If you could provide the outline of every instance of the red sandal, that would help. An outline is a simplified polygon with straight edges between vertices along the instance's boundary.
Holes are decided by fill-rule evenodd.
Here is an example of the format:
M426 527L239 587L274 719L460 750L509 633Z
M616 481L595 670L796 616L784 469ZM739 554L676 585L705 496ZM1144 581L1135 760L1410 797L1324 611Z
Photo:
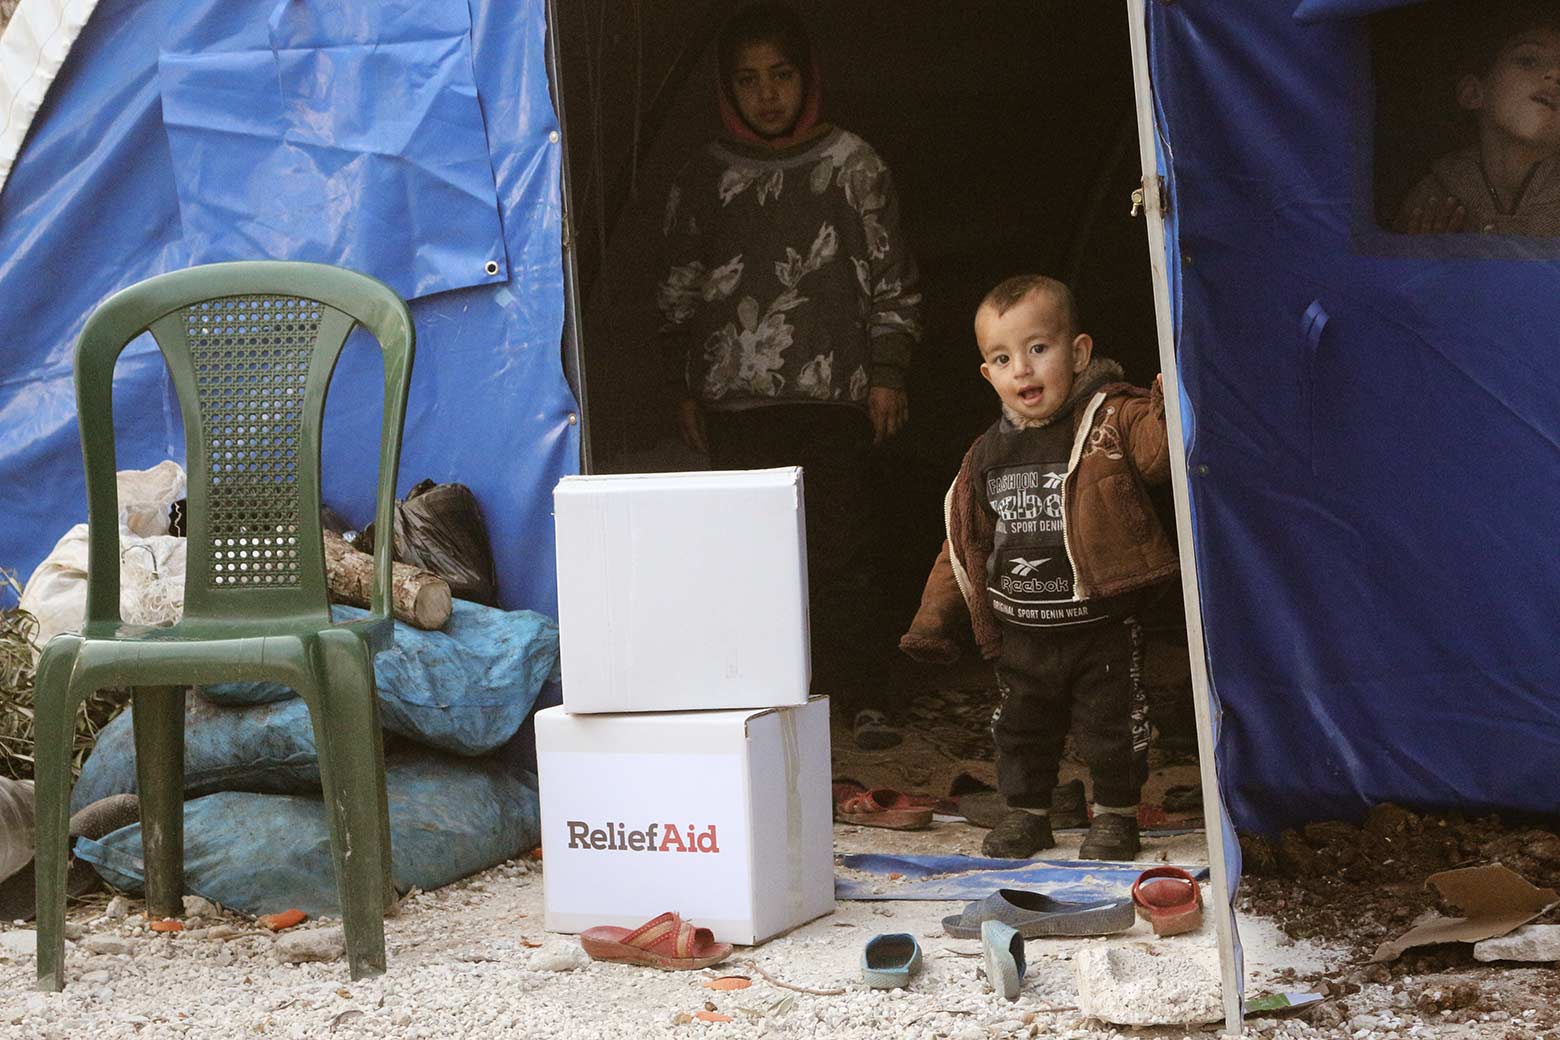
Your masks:
M1165 936L1180 934L1200 928L1202 921L1202 907L1199 884L1187 871L1173 866L1160 866L1144 871L1132 886L1132 897L1139 917L1150 923L1156 935Z
M921 829L930 825L934 809L928 803L929 799L908 795L893 789L878 788L848 794L836 801L835 816L837 821L859 825L901 830Z
M714 942L713 932L706 928L694 926L682 920L678 914L668 911L631 930L614 926L597 926L580 933L580 942L586 953L594 960L643 965L669 970L703 969L724 959L732 952L731 944Z

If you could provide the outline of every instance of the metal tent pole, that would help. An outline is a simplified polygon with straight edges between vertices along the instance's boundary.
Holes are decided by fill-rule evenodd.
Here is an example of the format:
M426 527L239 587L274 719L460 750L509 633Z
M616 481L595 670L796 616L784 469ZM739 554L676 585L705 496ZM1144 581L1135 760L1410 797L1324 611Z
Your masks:
M1201 614L1201 597L1194 555L1187 465L1167 263L1166 236L1157 149L1158 131L1152 94L1147 35L1147 0L1127 0L1137 112L1138 139L1142 171L1143 203L1146 216L1167 424L1171 446L1170 457L1197 734L1201 788L1204 794L1206 840L1211 876L1211 888L1220 957L1226 1032L1239 1036L1243 1025L1242 990L1223 836L1223 812L1216 773L1213 726L1215 708L1210 691ZM1208 807L1216 810L1209 819Z
M554 140L560 147L560 190L562 253L565 300L565 308L561 349L565 376L576 398L577 412L570 418L579 425L580 473L591 475L595 470L581 329L584 311L578 283L577 248L575 233L573 182L569 152L570 141L565 113L562 68L558 38L560 27L556 0L546 0L546 59L550 93L558 127Z

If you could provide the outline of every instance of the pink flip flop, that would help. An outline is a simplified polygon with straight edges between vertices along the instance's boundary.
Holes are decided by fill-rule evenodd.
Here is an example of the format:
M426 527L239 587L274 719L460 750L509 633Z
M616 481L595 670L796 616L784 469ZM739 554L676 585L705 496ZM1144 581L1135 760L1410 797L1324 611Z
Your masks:
M1167 936L1185 933L1200 928L1202 921L1202 906L1199 886L1196 880L1186 871L1174 866L1158 866L1145 871L1139 876L1132 888L1132 897L1138 916L1150 923L1156 935Z

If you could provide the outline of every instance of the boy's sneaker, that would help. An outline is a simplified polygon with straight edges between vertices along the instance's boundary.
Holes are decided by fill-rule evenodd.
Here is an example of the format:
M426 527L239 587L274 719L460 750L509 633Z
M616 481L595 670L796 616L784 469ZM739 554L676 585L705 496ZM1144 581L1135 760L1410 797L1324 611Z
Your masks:
M1088 833L1080 847L1078 855L1080 859L1097 860L1132 861L1140 851L1139 828L1135 818L1112 813L1097 813L1093 818Z
M995 858L1018 859L1028 858L1036 852L1055 845L1050 822L1047 817L1021 810L1012 810L1000 820L988 833L982 843L982 850L985 855Z
M1083 827L1088 824L1088 816L1084 785L1081 779L1075 779L1066 784L1056 786L1052 793L1049 819L1053 829L1063 829Z

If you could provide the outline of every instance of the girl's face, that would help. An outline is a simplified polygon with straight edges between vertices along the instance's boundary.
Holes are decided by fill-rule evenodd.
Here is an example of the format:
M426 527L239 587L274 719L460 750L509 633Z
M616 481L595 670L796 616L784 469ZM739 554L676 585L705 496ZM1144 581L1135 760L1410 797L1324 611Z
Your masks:
M1512 141L1549 153L1560 148L1560 35L1549 29L1536 29L1519 35L1502 49L1492 69L1483 77L1465 77L1459 92L1459 104L1478 113L1481 125Z
M731 83L734 100L743 119L756 133L765 138L784 137L794 126L802 110L803 92L801 71L771 43L753 43L738 51Z

